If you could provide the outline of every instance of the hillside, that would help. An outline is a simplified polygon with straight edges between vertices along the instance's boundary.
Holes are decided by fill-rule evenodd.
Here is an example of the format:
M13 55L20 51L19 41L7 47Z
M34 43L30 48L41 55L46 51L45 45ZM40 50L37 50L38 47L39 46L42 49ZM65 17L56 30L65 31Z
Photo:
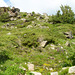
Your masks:
M35 72L39 72L42 74L34 74L37 75L56 75L75 75L75 67L74 68L74 74L72 74L68 73L69 67L75 66L75 29L75 24L71 24L65 23L67 24L59 23L54 24L51 16L49 16L45 13L42 15L38 13L32 12L33 13L22 12L17 8L12 8L12 9L2 7L4 8L0 8L3 11L0 11L0 12L2 15L2 16L0 15L0 50L0 75L34 75L30 73L33 71ZM50 74L53 72L58 72L58 74ZM64 70L61 69L65 67L67 68ZM7 17L10 16L9 18ZM9 13L6 13L7 12ZM5 14L2 14L3 13Z

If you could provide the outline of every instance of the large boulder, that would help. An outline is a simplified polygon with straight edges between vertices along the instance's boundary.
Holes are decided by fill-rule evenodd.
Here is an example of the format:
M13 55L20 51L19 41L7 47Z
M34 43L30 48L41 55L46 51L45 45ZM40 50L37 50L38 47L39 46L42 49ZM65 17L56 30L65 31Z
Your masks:
M73 66L69 68L69 73L71 73L75 74L75 66Z

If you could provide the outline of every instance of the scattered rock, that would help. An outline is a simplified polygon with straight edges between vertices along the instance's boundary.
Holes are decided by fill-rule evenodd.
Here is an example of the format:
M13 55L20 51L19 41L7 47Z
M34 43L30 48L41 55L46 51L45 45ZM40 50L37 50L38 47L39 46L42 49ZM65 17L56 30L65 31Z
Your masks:
M22 17L19 15L16 17L19 19Z
M7 35L11 35L10 31L8 34L7 32Z
M50 71L53 71L53 68L49 68Z
M31 72L31 74L38 75L43 75L39 72Z
M48 22L51 24L53 24L53 22Z
M28 17L33 16L33 14L31 13L27 13L27 14L26 18L30 18Z
M43 36L41 35L38 39L37 41L40 43L44 40Z
M28 20L24 18L20 19L24 22L28 22Z
M14 18L12 17L11 16L10 21L14 21Z
M70 42L68 40L65 45L69 47L70 47Z
M70 67L63 67L62 70L68 69Z
M75 66L73 66L69 68L69 73L74 73L75 75Z
M12 29L15 27L13 26L9 27Z
M21 66L19 68L25 71L26 71L26 68L25 68Z
M9 17L17 17L19 15L20 9L13 7L12 8L9 12L8 10Z
M2 28L5 28L7 26L3 25Z
M11 25L15 25L15 23L11 23Z
M58 72L51 72L51 75L58 75Z
M46 23L47 21L48 23L49 18L47 14L48 13L43 13L43 14L45 18L44 17Z
M6 26L9 26L11 24L7 23Z
M43 47L43 49L46 45L48 41L43 41L40 43L40 47Z
M56 46L54 45L52 43L50 48L54 50Z
M40 15L37 19L38 21L44 18L41 16Z
M34 26L31 25L29 25L25 28L32 28Z
M34 71L34 64L29 63L27 64L28 66L28 70L33 71Z
M72 44L75 44L75 42L72 42Z
M41 29L48 28L50 27L47 26L40 26Z
M67 38L72 39L73 37L71 30L70 32L64 32L64 34L66 37Z

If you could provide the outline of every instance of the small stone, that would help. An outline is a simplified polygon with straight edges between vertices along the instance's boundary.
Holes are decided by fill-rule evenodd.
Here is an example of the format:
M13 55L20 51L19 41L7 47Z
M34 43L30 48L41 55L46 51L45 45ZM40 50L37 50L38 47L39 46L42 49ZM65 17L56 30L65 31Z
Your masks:
M51 75L58 75L58 72L51 72Z
M43 41L40 43L40 47L45 47L47 43L47 41Z
M24 22L28 22L27 19L24 18L20 19Z
M50 48L54 50L56 46L54 45L52 43Z
M62 70L68 69L68 67L63 67Z
M11 35L10 31L8 34L7 32L7 35Z
M73 66L69 68L69 73L74 73L75 75L75 66Z
M11 26L11 29L15 28L13 27L15 26Z
M33 71L34 71L34 64L29 63L27 64L28 66L28 70Z
M10 21L14 21L14 18L12 17L11 16Z
M11 24L7 23L6 26L9 26Z
M70 47L70 42L68 40L65 45L69 47Z
M32 28L32 25L29 25L25 28Z
M50 71L53 71L53 68L49 68Z
M39 72L31 72L31 74L38 75L43 75Z

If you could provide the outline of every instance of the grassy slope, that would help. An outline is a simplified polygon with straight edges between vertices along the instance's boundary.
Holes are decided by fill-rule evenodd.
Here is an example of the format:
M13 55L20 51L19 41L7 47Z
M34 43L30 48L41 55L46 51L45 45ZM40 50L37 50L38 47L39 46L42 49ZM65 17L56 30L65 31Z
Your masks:
M50 68L53 68L53 71L57 71L61 70L62 67L71 66L73 65L71 60L66 57L69 57L70 58L73 54L75 52L75 48L74 44L71 43L74 42L75 42L75 39L69 39L65 38L64 34L62 33L68 31L72 30L71 31L75 34L75 23L74 25L68 24L57 24L53 25L48 23L39 22L35 20L35 22L42 25L43 26L47 26L50 28L42 29L38 27L34 27L29 29L25 28L28 26L26 25L31 25L31 22L25 23L24 22L22 26L21 24L23 23L21 21L12 21L8 23L15 23L17 22L17 24L18 25L14 26L19 28L12 28L14 29L7 28L9 29L3 28L1 28L5 23L0 23L0 58L1 59L0 62L0 66L1 70L0 73L1 73L0 75L15 75L13 74L17 75L21 73L24 73L21 69L17 68L21 65L20 64L24 67L27 68L27 65L23 64L26 62L26 63L29 62L33 63L35 66L35 71L39 71L40 72L44 75L48 75L46 74L51 71L47 70ZM48 44L45 48L39 49L37 46L40 44L36 42L38 41L36 40L41 36L43 36L45 40L48 40L49 42ZM55 44L57 48L58 47L60 48L61 46L64 48L57 51L55 48L54 50L50 49L50 44ZM71 45L70 47L66 47L65 45L66 41L70 41ZM9 33L10 31L11 35L7 35L7 33ZM23 35L26 34L25 36ZM59 43L60 45L58 45ZM67 55L66 53L67 51ZM46 68L43 68L44 67Z

